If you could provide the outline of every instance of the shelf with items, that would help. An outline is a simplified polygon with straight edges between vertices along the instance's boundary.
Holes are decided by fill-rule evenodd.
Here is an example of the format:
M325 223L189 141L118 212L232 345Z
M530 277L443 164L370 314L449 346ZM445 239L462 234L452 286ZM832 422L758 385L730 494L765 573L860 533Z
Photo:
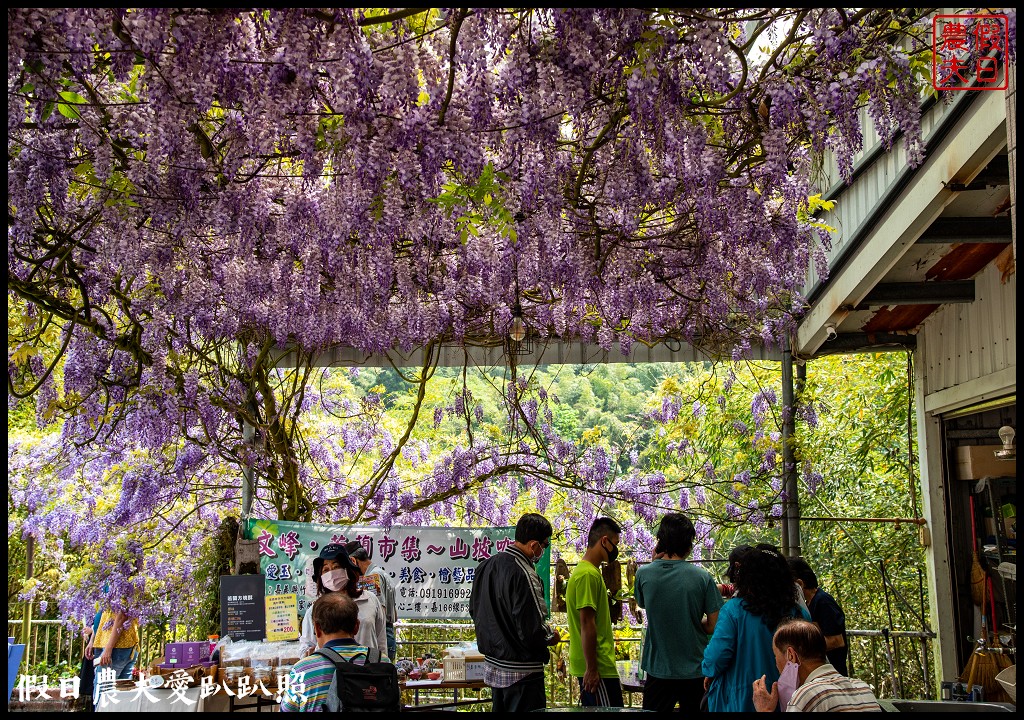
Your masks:
M975 484L972 491L977 500L977 509L980 515L980 554L988 582L995 594L995 605L1002 607L1005 623L998 617L992 617L993 630L1016 627L1016 476L995 477L984 477Z

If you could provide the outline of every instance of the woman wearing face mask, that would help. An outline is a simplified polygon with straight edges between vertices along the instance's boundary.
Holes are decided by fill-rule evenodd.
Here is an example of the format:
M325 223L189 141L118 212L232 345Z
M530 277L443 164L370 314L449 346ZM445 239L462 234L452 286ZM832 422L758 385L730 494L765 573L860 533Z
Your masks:
M359 628L354 638L358 644L386 653L387 641L385 629L386 621L384 609L377 597L372 593L362 591L358 586L360 571L351 560L344 546L340 544L329 544L322 549L318 557L314 559L312 576L317 588L317 597L333 592L343 592L355 601L358 609ZM313 624L312 605L307 610L303 619L300 645L302 654L306 655L316 649L317 645Z

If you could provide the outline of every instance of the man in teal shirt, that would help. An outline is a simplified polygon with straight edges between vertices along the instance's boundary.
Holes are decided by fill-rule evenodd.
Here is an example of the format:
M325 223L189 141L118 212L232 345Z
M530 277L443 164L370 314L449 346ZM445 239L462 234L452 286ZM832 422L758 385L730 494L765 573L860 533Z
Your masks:
M640 568L636 574L634 593L638 605L646 611L647 629L644 638L642 669L646 672L643 705L645 710L670 712L678 702L681 712L698 712L705 691L701 666L709 635L713 632L723 600L715 579L704 569L687 561L694 544L696 533L692 522L683 513L671 513L664 516L658 527L654 561Z
M569 673L578 678L581 694L581 704L586 707L623 707L623 696L615 664L614 639L611 622L608 591L599 569L600 563L616 561L621 529L615 521L605 516L594 520L588 535L586 552L570 576L566 590L566 606L569 635Z

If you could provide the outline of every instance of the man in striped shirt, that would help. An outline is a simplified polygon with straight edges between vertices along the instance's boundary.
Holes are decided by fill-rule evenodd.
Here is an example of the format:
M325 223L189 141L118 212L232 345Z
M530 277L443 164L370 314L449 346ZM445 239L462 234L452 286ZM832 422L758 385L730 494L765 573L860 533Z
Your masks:
M843 676L827 661L825 637L817 625L802 619L792 619L781 622L773 637L773 648L780 678L768 692L764 675L753 683L753 702L758 712L772 712L781 702L785 712L819 712L882 711L880 706L868 685L859 679Z
M360 664L364 662L368 648L357 644L354 637L358 629L358 609L355 603L346 593L332 592L319 597L313 605L312 617L318 648L330 647L344 659ZM283 692L280 708L281 712L312 712L328 710L329 693L336 670L334 662L326 657L314 653L296 663L287 679L287 686ZM381 661L386 662L388 657L382 654Z

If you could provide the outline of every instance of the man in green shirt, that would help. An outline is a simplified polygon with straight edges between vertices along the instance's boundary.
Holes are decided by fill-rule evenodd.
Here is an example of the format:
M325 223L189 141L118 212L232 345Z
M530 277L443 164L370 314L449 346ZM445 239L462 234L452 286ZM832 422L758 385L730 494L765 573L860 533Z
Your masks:
M566 589L566 604L569 635L569 672L579 680L582 705L586 707L623 707L623 696L615 664L614 641L611 621L608 591L599 569L600 563L616 561L621 529L615 521L606 516L594 520L588 535L586 552L571 574Z

